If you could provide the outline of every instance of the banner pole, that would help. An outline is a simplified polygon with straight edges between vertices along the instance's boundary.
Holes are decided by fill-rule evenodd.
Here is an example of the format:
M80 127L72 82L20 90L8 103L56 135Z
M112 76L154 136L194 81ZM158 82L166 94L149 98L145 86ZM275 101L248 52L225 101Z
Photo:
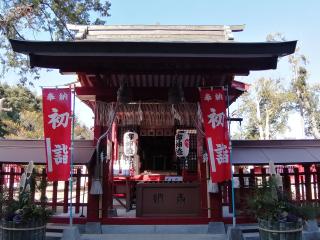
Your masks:
M73 189L73 171L74 153L74 137L75 119L75 86L74 84L72 89L71 87L73 94L73 100L72 119L72 123L71 142L71 151L70 170L70 182L69 180L70 186L70 208L69 206L70 210L69 223L71 228L73 224L73 201L72 197Z
M234 183L233 174L232 157L232 146L230 130L231 125L231 121L229 120L228 123L228 133L229 137L230 155L230 163L231 179L231 183L232 201L232 209L233 227L237 226L236 225L236 217L235 200ZM226 89L227 93L227 101L228 107L227 105L228 113L227 111L228 119L231 119L230 118L230 108L229 110L230 103L229 90L229 86L228 84Z

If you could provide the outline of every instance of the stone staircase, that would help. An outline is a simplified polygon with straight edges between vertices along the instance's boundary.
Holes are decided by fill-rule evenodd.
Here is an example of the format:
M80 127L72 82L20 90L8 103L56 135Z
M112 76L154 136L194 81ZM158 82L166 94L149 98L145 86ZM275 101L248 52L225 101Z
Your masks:
M63 230L70 225L68 225L62 224L64 225L48 223L46 229L46 240L60 240L62 238Z
M173 240L177 239L190 240L223 240L227 239L226 230L229 226L222 223L211 223L208 225L101 225L97 224L97 225L92 224L88 226L84 225L77 225L81 234L81 240L138 240ZM47 227L46 240L56 240L61 239L64 229L70 227L66 224L48 224ZM259 233L256 225L238 225L243 233L244 240L259 240Z

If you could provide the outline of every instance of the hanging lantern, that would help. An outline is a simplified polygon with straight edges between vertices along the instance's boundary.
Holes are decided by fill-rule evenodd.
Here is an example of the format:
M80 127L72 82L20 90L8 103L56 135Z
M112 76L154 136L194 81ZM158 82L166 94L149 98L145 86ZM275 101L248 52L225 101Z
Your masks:
M124 134L123 141L124 151L124 155L129 157L133 156L137 154L138 146L138 134L134 132L127 132Z
M179 157L187 157L189 153L189 138L190 138L188 133L184 131L178 131L175 137L175 146L176 156Z
M107 144L106 157L107 160L110 160L112 156L112 142L109 140L107 140Z

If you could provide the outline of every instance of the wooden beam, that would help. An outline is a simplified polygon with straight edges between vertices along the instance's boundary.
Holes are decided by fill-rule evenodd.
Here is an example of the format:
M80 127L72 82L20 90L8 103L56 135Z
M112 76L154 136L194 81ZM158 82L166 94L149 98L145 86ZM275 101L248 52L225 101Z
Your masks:
M156 88L152 87L143 87L139 88L131 87L132 98L132 102L146 101L147 102L157 101L162 102L168 102L168 92L170 88L166 87L160 87ZM117 94L118 88L95 88L79 87L75 89L77 94L81 99L81 95L88 96L96 96L96 99L100 99L101 101L110 102L117 102ZM185 99L188 102L199 102L199 90L196 88L183 88ZM231 103L238 97L243 93L237 90L231 90L230 93L231 99Z
M250 70L258 70L275 69L277 65L277 57L247 58L208 58L186 57L182 58L152 57L116 57L82 56L72 57L74 56L66 56L62 57L58 56L52 56L30 55L30 61L31 67L38 66L38 67L57 68L64 72L89 72L93 73L112 72L165 72L165 71L173 73L183 71L204 72L216 72L223 71L237 74L238 73L248 72Z

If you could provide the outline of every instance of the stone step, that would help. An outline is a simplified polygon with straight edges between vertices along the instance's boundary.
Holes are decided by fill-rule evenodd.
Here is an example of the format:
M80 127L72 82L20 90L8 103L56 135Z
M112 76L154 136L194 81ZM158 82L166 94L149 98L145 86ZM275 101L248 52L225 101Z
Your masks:
M207 240L225 240L227 235L223 234L162 234L158 233L150 234L144 233L146 234L139 234L135 233L137 234L82 234L81 236L81 240L141 240L143 239L148 240L146 239L155 240Z
M101 226L102 230L102 233L107 234L131 234L129 233L138 234L207 234L208 232L208 225L103 225Z
M46 232L46 240L60 240L62 236L62 232Z

